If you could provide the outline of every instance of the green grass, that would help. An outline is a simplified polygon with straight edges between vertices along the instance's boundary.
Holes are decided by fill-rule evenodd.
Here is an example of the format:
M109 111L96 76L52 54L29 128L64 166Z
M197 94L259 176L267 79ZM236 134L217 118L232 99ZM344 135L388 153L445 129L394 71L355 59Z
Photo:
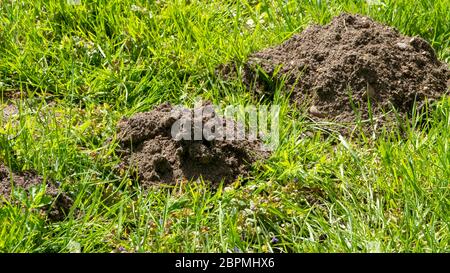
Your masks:
M304 109L294 109L279 94L274 100L281 105L281 144L268 161L255 167L250 178L239 180L215 190L202 183L189 183L171 187L157 187L146 193L133 181L112 171L120 160L115 153L115 126L120 117L147 110L164 101L191 105L196 96L227 104L259 104L239 82L225 83L214 77L214 67L231 60L244 61L251 52L280 43L312 23L324 24L342 11L362 13L395 27L406 35L420 35L432 44L441 60L450 62L450 1L381 0L382 5L370 6L364 1L348 0L336 1L281 1L130 1L81 1L83 5L71 6L62 1L0 1L0 92L4 99L14 94L21 97L14 101L20 112L18 117L0 122L0 159L17 170L34 169L46 179L61 182L63 188L73 196L75 204L64 221L51 223L37 210L43 203L42 195L36 192L29 197L18 195L0 207L0 252L109 252L121 247L132 252L448 252L450 248L450 100L443 99L432 112L426 131L413 126L406 129L406 138L387 127L382 137L361 136L350 140L334 135L325 139L315 124L305 120ZM315 132L313 137L302 137L310 130Z

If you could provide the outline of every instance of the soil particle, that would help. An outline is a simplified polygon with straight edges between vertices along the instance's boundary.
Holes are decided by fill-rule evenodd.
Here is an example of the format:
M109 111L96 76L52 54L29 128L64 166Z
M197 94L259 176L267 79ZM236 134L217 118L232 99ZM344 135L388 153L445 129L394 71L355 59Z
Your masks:
M139 113L129 118L122 119L118 124L119 151L123 159L121 168L130 167L137 167L137 177L142 186L163 183L173 184L177 181L202 178L215 184L221 181L231 182L241 175L247 175L252 163L267 156L267 153L261 150L262 144L259 140L252 141L246 140L230 140L224 136L231 131L237 132L236 128L241 128L239 124L229 119L223 118L216 114L211 104L207 104L197 108L189 109L178 107L165 103L146 113ZM213 135L206 135L201 133L202 128L210 128ZM178 126L184 121L185 126ZM184 128L177 131L176 128ZM195 116L194 113L201 113Z
M22 189L28 192L32 188L41 186L44 182L43 178L38 175L33 171L13 172L3 164L0 164L0 204L3 196L6 200L10 199L13 187ZM42 209L47 213L48 218L52 221L58 221L63 219L65 215L69 210L73 203L70 197L69 197L58 189L53 183L47 183L46 188L46 195L54 200L51 205L46 206Z
M284 81L287 90L294 90L291 99L299 105L308 104L312 108L307 108L312 119L342 122L354 122L360 117L363 121L369 118L369 100L373 116L380 117L387 111L392 110L392 106L402 115L411 114L415 99L419 106L427 99L437 100L447 92L450 79L450 72L448 65L438 60L432 47L424 39L417 37L406 37L393 28L378 23L369 18L360 15L344 13L334 18L330 24L323 26L313 25L278 46L260 51L249 56L248 61L244 64L242 76L245 84L258 95L273 95L275 84ZM231 64L219 66L218 73L227 78L236 76L236 67ZM355 113L355 107L359 108L360 114ZM381 118L381 122L388 120Z

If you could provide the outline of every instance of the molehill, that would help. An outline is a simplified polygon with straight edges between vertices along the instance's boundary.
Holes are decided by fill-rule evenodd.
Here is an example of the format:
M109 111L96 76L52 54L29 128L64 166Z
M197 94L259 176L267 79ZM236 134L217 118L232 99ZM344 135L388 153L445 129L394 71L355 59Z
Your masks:
M394 28L380 24L365 16L344 13L334 18L330 24L324 26L314 25L307 28L301 33L292 37L280 45L251 54L241 69L244 83L257 95L272 96L277 85L283 82L285 91L292 90L291 100L298 105L305 108L313 120L322 121L332 121L342 124L358 121L375 121L381 124L395 116L388 113L395 109L403 118L412 112L414 103L419 109L427 99L432 101L441 98L448 90L450 79L450 72L447 64L440 62L430 44L420 37L408 37L401 34ZM226 78L235 77L238 66L231 64L219 66L218 73Z
M229 140L225 138L225 131L219 128L231 128L235 131L242 126L230 119L226 119L218 115L209 103L193 109L174 107L166 102L149 112L137 114L129 118L123 118L118 124L119 152L123 159L120 169L135 169L138 180L143 187L160 183L173 184L179 181L195 180L201 178L216 185L222 181L226 183L232 182L239 176L244 176L248 174L251 164L267 155L261 148L261 143L258 139L253 141L245 140ZM205 125L210 126L215 134L210 138L206 138L203 134L195 139L195 131L201 132ZM187 121L187 126L177 134L174 129L178 128L176 123L182 120ZM201 124L195 121L201 118ZM200 116L193 115L200 112Z

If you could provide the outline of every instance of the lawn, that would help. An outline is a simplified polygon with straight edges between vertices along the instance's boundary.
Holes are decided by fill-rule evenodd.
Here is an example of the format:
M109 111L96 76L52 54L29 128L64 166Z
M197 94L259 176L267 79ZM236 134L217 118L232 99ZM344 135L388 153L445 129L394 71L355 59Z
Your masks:
M20 191L0 205L0 252L339 252L449 252L450 245L450 99L445 98L438 102L427 117L415 117L403 134L388 127L377 137L361 133L358 137L348 138L336 134L326 135L318 125L308 119L305 110L291 105L286 97L279 91L272 100L254 98L242 82L223 80L215 74L216 66L230 61L243 62L250 53L278 44L312 24L325 24L342 11L367 15L376 20L397 28L402 34L423 37L434 47L440 60L450 63L450 0L391 0L369 1L346 0L198 1L191 0L145 1L83 1L10 1L0 0L0 81L1 109L10 104L17 106L18 115L0 120L0 161L16 170L34 170L46 180L59 185L75 202L63 221L49 221L40 208L53 201L43 196L44 189L38 188L26 194ZM123 117L150 110L163 101L192 106L197 98L228 105L280 105L280 144L269 159L254 166L249 177L243 177L215 188L204 182L186 182L171 186L160 185L145 190L129 176L114 171L121 159L117 153L116 124Z

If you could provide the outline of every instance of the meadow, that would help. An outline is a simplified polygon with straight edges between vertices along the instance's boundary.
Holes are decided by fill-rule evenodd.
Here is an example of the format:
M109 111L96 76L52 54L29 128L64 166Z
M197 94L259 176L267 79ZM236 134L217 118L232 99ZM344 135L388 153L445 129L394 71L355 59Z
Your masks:
M381 137L361 133L358 137L347 138L337 134L325 135L318 125L307 118L306 111L291 104L287 97L278 91L273 99L255 98L241 81L224 81L215 74L218 65L231 61L244 62L250 53L279 44L312 24L325 24L342 12L359 13L396 28L404 35L423 37L433 46L440 60L450 63L450 0L391 0L369 1L345 0L197 1L193 0L119 1L15 1L0 0L0 81L1 109L12 103L19 113L14 117L0 119L0 161L15 170L34 170L46 180L57 183L75 202L62 221L49 221L40 209L53 201L43 196L44 189L37 189L28 194L19 192L0 206L0 252L352 252L449 252L450 237L450 98L444 98L425 116L414 116L402 133L391 128L381 128ZM121 161L117 153L116 124L123 117L150 110L163 101L191 106L197 97L217 103L239 105L280 104L280 144L269 159L254 166L250 176L213 188L206 182L190 182L144 189L133 179L113 171Z

